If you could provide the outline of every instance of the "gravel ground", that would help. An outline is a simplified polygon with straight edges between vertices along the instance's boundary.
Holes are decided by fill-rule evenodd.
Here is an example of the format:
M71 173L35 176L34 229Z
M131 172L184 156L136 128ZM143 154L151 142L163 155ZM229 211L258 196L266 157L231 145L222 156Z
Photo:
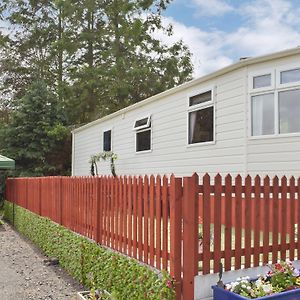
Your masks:
M44 262L47 258L31 243L11 228L7 223L0 227L0 300L35 300L39 299L46 300L59 300L66 299L75 300L77 291L83 290L83 287L68 275L58 266L53 265L49 266Z

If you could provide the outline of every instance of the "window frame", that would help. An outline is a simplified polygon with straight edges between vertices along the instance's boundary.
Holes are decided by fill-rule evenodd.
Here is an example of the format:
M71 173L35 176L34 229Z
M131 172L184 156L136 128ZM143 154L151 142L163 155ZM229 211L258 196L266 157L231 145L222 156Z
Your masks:
M249 86L248 91L248 123L248 140L255 140L270 139L288 137L296 137L300 136L300 132L288 133L280 133L279 130L280 123L279 108L279 94L280 92L300 89L300 81L295 82L286 84L280 84L280 72L285 71L292 70L300 68L300 64L295 64L291 65L287 65L281 66L272 70L274 84L273 88L267 87L255 89L254 90L252 85L249 85L253 83L253 77L257 76L264 75L268 69L264 69L258 72L253 72L249 73L248 84ZM274 134L252 136L252 97L269 93L274 93L274 130Z
M291 71L296 69L300 69L300 64L298 63L296 64L290 64L278 67L276 70L276 84L277 88L283 88L281 89L288 88L299 87L300 83L300 80L298 81L287 83L285 83L281 84L281 72L287 71Z
M199 89L194 91L191 93L187 94L187 109L186 130L187 134L186 139L186 147L189 148L208 145L214 145L216 142L216 107L215 102L216 90L216 86L207 86L209 87ZM189 143L189 114L192 112L202 110L210 107L213 107L213 139L212 141L193 143ZM190 98L199 94L205 93L211 91L211 100L206 102L193 105L190 105Z
M152 115L149 114L149 115L135 119L133 127L134 134L135 136L134 140L134 144L135 154L142 154L149 153L153 151L153 142L152 144L153 138L153 128ZM149 129L150 131L150 149L148 150L137 151L137 133L148 131ZM135 123L140 120L147 118L148 118L147 124L141 126L135 127ZM147 127L145 126L148 125Z
M145 115L147 116L140 117L137 119L135 119L133 126L133 130L135 131L145 129L151 127L151 115ZM139 126L135 127L136 122L147 118L147 123L144 125Z
M266 68L268 69L263 69L258 71L250 72L248 78L248 85L250 93L257 93L274 90L275 88L275 71L274 69ZM260 76L267 75L270 74L271 76L271 85L267 87L256 88L255 89L253 85L254 81L254 77L258 77Z
M108 152L112 152L113 150L113 127L106 127L108 128L103 128L102 131L102 151L105 152L103 151ZM109 151L104 150L104 133L108 131L111 131L111 150Z

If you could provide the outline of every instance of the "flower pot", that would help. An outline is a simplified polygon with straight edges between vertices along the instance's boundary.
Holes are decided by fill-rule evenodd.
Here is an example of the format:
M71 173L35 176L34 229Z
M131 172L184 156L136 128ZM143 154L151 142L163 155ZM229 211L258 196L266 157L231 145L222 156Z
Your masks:
M77 295L77 300L85 300L89 299L88 297L90 293L90 291L81 291L83 292L78 292ZM112 299L111 294L104 290L104 291L101 292L101 295L103 295L103 297L99 299L103 300L102 299L104 300L109 299L113 300L113 297Z
M212 286L213 292L213 299L216 300L243 300L247 299L249 300L249 298L244 297L230 291L224 289L217 286ZM275 299L278 300L299 300L300 298L300 288L296 289L279 293L267 296L256 298L254 299L269 300Z

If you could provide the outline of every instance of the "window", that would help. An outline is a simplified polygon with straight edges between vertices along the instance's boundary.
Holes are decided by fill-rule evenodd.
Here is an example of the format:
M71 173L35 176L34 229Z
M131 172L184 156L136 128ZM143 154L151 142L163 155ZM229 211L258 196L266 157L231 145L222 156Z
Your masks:
M300 132L300 118L299 120L300 112L300 88L295 90L291 90L279 92L279 133L293 133Z
M112 151L111 142L111 130L108 130L103 132L103 151Z
M148 128L150 125L150 116L148 116L146 117L135 121L134 125L134 129L136 130L145 129L143 128Z
M262 75L253 77L253 89L261 88L266 87L270 87L271 85L271 74L265 74L267 75Z
M145 151L151 150L151 130L144 130L146 131L137 132L136 135L136 152Z
M275 136L283 134L291 134L300 133L300 123L299 119L300 111L300 68L295 68L288 70L277 70L277 82L272 84L271 78L274 70L269 73L271 74L256 75L249 78L253 81L253 87L250 85L251 117L251 136L260 136L271 135ZM299 87L295 87L295 82ZM294 82L293 86L289 85ZM255 88L259 88L256 92Z
M274 93L266 94L256 96L252 96L252 136L263 135L274 134Z
M190 106L188 114L188 144L194 144L214 141L214 109L212 99L212 90L193 96L189 98L189 106Z
M134 126L134 130L136 130L136 152L150 151L151 149L151 120L150 116L143 118L135 121Z
M280 83L283 84L295 82L299 82L300 80L300 68L296 68L298 69L294 69L280 72Z

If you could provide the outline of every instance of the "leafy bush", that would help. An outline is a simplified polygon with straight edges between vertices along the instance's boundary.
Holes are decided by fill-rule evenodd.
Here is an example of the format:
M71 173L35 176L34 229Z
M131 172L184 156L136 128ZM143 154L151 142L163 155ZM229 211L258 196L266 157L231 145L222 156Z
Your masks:
M90 288L93 287L89 276L92 275L95 286L99 289L104 289L112 293L114 297L119 300L138 300L142 299L157 300L170 300L175 298L174 288L170 277L166 272L158 273L145 266L140 264L136 261L98 245L94 242L67 229L47 219L34 214L23 208L15 206L15 210L14 225L16 229L27 237L44 251L47 256L58 258L61 266L69 272L69 274ZM5 218L12 223L13 217L13 211L11 202L4 202Z

